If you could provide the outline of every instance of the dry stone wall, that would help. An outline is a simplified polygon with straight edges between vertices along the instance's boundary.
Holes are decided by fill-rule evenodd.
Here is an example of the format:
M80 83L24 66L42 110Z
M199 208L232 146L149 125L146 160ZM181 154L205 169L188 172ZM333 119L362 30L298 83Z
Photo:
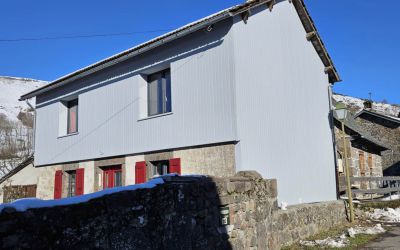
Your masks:
M27 248L48 249L278 249L282 246L338 224L345 222L344 205L338 202L320 203L290 207L287 211L278 210L276 180L265 180L256 172L247 171L228 178L164 176L164 183L153 188L119 192L91 200L85 203L65 206L31 209L24 212L19 212L12 208L4 208L0 214L0 249L23 249Z

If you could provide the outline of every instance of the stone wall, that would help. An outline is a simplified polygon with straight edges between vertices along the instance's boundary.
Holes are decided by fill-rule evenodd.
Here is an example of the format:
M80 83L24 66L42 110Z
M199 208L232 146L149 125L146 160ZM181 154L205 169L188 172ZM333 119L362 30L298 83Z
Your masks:
M384 126L384 124L374 120L371 118L367 118L370 120L367 120L361 117L357 117L356 121L361 127L375 138L391 148L382 154L382 164L384 170L390 168L396 168L392 173L392 175L400 175L400 127L396 127L398 128Z
M250 172L239 172L236 176L226 178L163 176L165 183L154 188L120 192L93 199L85 203L66 206L32 209L20 213L11 208L4 208L0 215L0 249L19 249L33 247L40 249L170 249L276 249L317 232L345 222L344 205L338 202L317 203L292 207L285 211L279 210L277 206L277 184L275 180L264 180L258 173ZM225 211L226 215L221 217L221 211Z
M331 202L306 204L291 206L286 210L279 210L274 213L269 226L268 230L270 233L269 242L269 247L272 249L278 246L290 245L300 239L304 239L315 234L329 229L330 228L347 223L347 220L345 208L343 201L333 201Z

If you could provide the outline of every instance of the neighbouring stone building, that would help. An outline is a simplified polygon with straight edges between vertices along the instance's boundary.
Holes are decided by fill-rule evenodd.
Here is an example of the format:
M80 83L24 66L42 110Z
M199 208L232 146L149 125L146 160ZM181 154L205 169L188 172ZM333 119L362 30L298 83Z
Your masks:
M351 115L348 115L344 121L347 150L348 161L350 168L350 175L354 177L375 177L383 176L382 165L382 153L389 148L373 137L356 123ZM345 176L345 169L343 141L343 137L341 129L341 122L334 116L335 133L337 154L337 171L340 190L342 192L345 185L343 176ZM364 182L360 183L354 183L355 188L363 189L372 188L368 182Z
M74 197L76 204L62 205L64 201L42 201L44 207L29 209L30 205L38 206L25 200L26 211L16 211L11 205L0 207L0 249L21 249L34 247L38 249L176 249L235 249L239 250L250 249L254 250L277 249L336 226L347 223L344 201L334 201L290 206L285 210L280 210L277 205L277 181L264 179L255 171L245 171L230 177L220 178L201 176L162 176L163 184L150 187L145 184L139 184L136 190L122 191L92 199L86 202L79 202L80 197Z
M400 175L400 117L395 117L383 114L374 110L373 103L366 101L366 107L355 115L355 120L360 127L361 127L380 142L388 146L389 150L385 151L382 155L382 159L383 173L388 176L395 175Z

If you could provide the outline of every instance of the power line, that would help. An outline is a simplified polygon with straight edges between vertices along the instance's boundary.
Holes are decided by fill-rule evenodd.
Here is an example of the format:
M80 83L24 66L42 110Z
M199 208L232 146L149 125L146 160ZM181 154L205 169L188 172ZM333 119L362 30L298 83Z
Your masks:
M138 31L133 32L115 33L101 34L81 35L72 35L64 36L44 37L38 37L22 38L2 39L0 37L0 42L11 42L32 41L52 40L73 39L86 38L107 37L124 36L138 34L144 34L162 32L166 32L172 30L170 29L160 29L158 30Z

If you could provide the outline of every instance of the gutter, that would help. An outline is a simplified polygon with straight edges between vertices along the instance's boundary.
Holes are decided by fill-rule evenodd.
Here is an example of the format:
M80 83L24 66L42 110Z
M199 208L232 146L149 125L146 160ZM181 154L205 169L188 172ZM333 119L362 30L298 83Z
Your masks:
M32 106L28 99L25 100L25 101L28 106L33 110L34 114L34 119L33 130L33 134L32 151L32 155L35 151L35 143L36 139L35 141L36 133L36 116L37 118L36 112L36 108Z

